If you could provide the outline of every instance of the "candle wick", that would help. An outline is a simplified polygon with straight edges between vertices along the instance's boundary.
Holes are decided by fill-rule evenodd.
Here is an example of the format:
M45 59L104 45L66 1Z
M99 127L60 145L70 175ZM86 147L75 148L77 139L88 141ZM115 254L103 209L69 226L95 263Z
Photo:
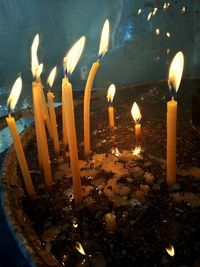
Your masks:
M10 101L7 103L8 114L10 115L11 112Z

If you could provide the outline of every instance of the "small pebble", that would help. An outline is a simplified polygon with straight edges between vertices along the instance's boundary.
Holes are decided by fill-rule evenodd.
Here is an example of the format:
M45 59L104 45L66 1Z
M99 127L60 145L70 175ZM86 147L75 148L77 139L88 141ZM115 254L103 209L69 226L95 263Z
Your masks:
M113 190L117 185L117 179L115 178L110 178L107 182L107 186L111 186Z
M153 183L154 177L152 174L153 173L145 172L144 176L146 183L151 184Z
M83 197L84 195L85 197L89 195L94 189L94 187L92 186L82 186L83 193Z
M115 207L119 207L125 205L126 205L127 201L120 196L116 195L114 195L112 199Z
M154 184L153 186L153 190L160 190L160 188L161 188L159 184Z
M151 161L147 161L144 163L144 167L149 167L153 164L152 163Z
M114 193L113 190L112 190L107 187L105 187L104 190L103 190L105 195L110 198L113 197Z
M141 190L146 193L149 191L149 187L150 186L141 184L140 187Z
M139 177L143 175L144 171L142 170L143 169L138 166L137 166L135 167L134 167L132 171L135 177Z
M131 188L127 186L124 186L120 187L120 189L119 194L123 196L130 194L131 190Z

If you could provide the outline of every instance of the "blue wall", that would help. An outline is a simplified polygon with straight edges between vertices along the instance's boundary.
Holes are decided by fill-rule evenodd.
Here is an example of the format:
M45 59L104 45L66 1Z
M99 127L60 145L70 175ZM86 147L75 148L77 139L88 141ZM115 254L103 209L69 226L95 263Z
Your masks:
M40 0L0 0L0 86L11 86L16 77L17 73L21 72L25 83L29 84L26 90L30 91L30 84L32 79L30 69L30 47L35 34L39 32L41 39L39 54L40 62L44 63L43 81L45 81L50 70L54 65L58 65L60 77L56 80L59 87L62 70L62 59L69 47L82 35L86 35L87 40L83 55L73 75L72 80L76 87L83 89L88 72L93 61L97 59L101 30L105 19L109 18L111 25L111 34L109 51L102 60L100 68L95 80L95 87L100 88L107 86L111 81L119 85L162 79L167 77L169 63L177 50L183 50L185 54L186 64L184 75L191 76L199 74L199 61L198 52L200 36L198 32L198 12L200 1L196 0L167 1L171 5L166 9L162 9L165 1L151 0L145 1L139 0ZM154 7L158 7L157 14L147 21L147 16ZM155 34L155 28L160 28L160 36ZM182 14L181 9L186 4L186 12ZM167 31L172 35L169 39L166 35ZM138 9L142 8L142 12L138 16ZM167 55L167 49L171 50Z

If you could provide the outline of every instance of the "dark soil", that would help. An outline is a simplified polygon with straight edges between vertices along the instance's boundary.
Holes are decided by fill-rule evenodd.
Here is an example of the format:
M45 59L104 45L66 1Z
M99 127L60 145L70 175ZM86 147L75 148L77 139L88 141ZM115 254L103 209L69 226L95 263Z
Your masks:
M36 142L31 143L27 150L26 154L37 193L37 200L31 203L25 195L22 206L30 218L33 226L47 252L51 252L62 266L122 267L143 266L200 266L200 139L200 135L191 124L191 92L199 85L195 82L183 81L178 94L177 157L177 183L169 190L165 182L166 174L165 162L166 148L166 121L167 83L161 83L146 87L126 88L122 90L117 90L114 100L115 114L115 130L111 132L108 126L106 92L102 90L91 104L91 130L92 153L90 158L85 158L83 152L83 122L82 105L76 107L77 138L79 145L79 155L84 196L84 203L79 206L75 206L73 198L72 183L69 166L69 158L64 147L59 158L54 155L53 146L49 140L49 144L54 182L53 189L50 193L44 188L43 174L38 168ZM142 115L142 139L136 144L134 133L134 125L130 111L134 101L138 102ZM107 227L104 216L108 213L114 214L116 218L116 227L111 232ZM175 256L170 256L165 248L172 246L175 251ZM136 146L140 146L142 151L136 157L132 152ZM59 132L61 141L61 119L58 115ZM86 255L81 254L77 248L81 245Z

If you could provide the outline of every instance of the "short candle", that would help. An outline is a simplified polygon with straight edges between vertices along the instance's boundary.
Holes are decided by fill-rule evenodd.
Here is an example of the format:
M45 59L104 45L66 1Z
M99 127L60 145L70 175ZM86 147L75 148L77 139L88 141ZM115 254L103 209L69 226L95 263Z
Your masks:
M108 109L109 123L110 128L114 128L115 125L114 120L114 109L112 105L113 100L115 93L116 89L114 84L111 84L108 90L107 95L107 99L109 104L110 104Z
M141 126L140 121L142 117L138 106L136 102L135 101L132 107L131 112L131 113L135 123L135 133L136 141L138 141L141 136Z

